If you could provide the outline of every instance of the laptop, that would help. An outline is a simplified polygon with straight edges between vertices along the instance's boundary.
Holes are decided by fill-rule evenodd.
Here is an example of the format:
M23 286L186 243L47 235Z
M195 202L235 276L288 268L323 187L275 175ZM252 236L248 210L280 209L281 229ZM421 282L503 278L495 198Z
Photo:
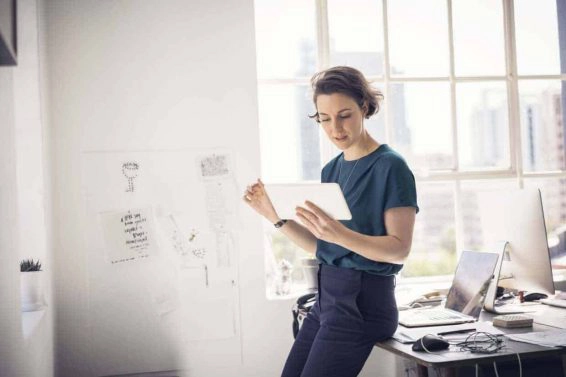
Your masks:
M481 312L487 290L492 279L498 258L498 254L483 252L464 251L461 256L444 307L424 308L417 308L405 310L399 313L399 323L406 327L414 327L448 325L477 321Z

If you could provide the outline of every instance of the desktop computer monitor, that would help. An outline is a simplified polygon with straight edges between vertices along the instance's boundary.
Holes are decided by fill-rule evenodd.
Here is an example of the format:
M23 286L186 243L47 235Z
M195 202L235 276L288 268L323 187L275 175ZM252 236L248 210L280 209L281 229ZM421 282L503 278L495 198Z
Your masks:
M495 293L497 286L524 291L554 294L554 285L541 196L539 189L521 189L478 193L478 200L485 251L493 251L500 252L503 257L498 262L494 280L486 298L486 310L495 309L488 306L494 303L489 301L491 295L495 301Z

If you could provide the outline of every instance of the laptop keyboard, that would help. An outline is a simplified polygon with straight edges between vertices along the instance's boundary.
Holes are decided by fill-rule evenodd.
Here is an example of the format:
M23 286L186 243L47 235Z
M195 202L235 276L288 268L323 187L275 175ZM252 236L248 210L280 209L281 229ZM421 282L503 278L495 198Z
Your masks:
M424 310L419 310L410 313L407 317L412 321L441 320L447 320L458 319L463 318L457 315L444 310L432 309L428 309Z

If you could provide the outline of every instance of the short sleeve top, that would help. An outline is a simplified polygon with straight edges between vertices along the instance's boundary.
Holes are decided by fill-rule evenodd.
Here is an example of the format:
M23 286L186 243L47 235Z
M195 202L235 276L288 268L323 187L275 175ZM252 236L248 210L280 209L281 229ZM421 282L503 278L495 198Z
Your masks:
M352 219L347 221L340 221L351 230L367 235L376 236L386 235L384 219L384 214L388 209L396 207L415 207L418 214L417 196L414 176L403 158L386 144L382 144L373 152L357 160L347 161L342 153L329 162L322 170L321 177L321 182L336 182L340 185L352 214ZM373 261L339 245L317 239L317 247L316 256L320 263L341 267L350 268L380 275L392 275L398 273L403 265Z

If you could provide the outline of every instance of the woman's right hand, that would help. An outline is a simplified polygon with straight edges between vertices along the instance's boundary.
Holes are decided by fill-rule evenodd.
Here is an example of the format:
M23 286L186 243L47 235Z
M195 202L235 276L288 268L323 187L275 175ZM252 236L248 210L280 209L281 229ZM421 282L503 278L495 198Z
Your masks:
M271 222L275 223L281 220L278 216L265 189L263 182L259 178L256 183L248 186L243 197L243 200L258 213L264 217Z

